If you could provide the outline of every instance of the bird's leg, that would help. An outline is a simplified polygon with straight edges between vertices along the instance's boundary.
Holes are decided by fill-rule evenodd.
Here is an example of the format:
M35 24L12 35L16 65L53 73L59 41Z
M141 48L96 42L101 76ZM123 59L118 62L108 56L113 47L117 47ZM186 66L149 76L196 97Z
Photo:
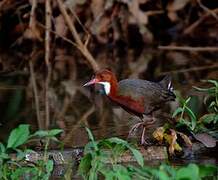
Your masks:
M135 131L141 126L143 127L143 129L141 137L141 145L145 144L148 145L148 142L146 142L145 137L145 130L151 126L152 125L153 125L156 120L155 119L153 116L153 112L151 116L152 117L147 117L146 119L142 118L140 118L141 121L137 123L130 129L128 137L130 137L133 133Z
M141 126L143 126L144 122L142 118L139 119L142 121L137 123L130 129L128 137L130 137L136 129L137 129Z
M153 115L153 114L152 112L152 117L150 119L152 120L148 121L143 121L143 122L142 126L143 124L143 129L141 137L141 145L145 145L143 144L148 145L148 142L146 141L144 135L145 137L145 130L151 126L152 125L153 125L156 120Z
M141 137L141 145L146 144L147 144L147 143L144 137L145 135L145 129L146 129L144 125Z
M138 127L139 129L139 126L143 125L142 122L140 122L136 124L130 129L129 134L130 136Z

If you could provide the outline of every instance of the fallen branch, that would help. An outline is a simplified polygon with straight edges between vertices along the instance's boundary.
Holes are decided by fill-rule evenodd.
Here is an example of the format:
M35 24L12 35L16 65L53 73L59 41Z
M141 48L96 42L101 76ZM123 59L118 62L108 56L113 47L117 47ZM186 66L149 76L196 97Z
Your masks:
M76 46L80 51L86 58L87 60L90 64L93 70L95 71L99 70L99 66L96 62L95 60L87 48L83 43L81 40L79 35L78 32L77 32L75 27L68 14L67 13L67 12L64 6L62 1L61 0L57 0L58 5L61 12L67 25L69 28L76 42L77 46Z
M198 47L182 46L176 46L171 45L167 46L158 46L158 49L163 50L170 50L185 51L193 51L197 52L196 51L200 52L204 52L208 51L213 52L218 51L218 47Z

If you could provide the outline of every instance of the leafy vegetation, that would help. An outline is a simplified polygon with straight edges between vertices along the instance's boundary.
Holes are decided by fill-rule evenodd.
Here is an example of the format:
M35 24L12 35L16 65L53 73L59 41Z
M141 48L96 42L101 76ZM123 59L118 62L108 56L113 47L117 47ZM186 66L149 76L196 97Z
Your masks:
M205 115L200 118L200 122L207 124L211 124L212 123L217 126L218 124L218 81L214 80L208 80L203 82L207 82L210 83L214 86L209 88L205 88L193 87L198 91L207 93L207 95L204 101L206 105L207 109L209 113Z
M190 131L197 132L204 131L208 131L212 130L213 129L217 129L218 125L218 81L214 80L208 80L203 82L207 82L210 83L214 86L207 88L205 88L193 87L198 91L206 93L206 96L204 100L204 103L207 109L208 113L204 115L198 119L196 114L193 111L190 106L191 97L187 98L186 100L180 97L179 100L181 107L177 108L175 112L173 113L173 117L175 117L179 120L178 126L186 126ZM206 126L211 124L212 125L210 129L211 130L206 130Z
M172 116L174 118L177 120L176 128L172 127L168 124L163 127L158 128L154 132L152 136L160 142L164 140L169 144L169 150L170 154L174 154L174 151L182 151L182 147L177 141L177 135L179 135L187 146L192 146L192 143L187 135L181 132L181 126L189 131L189 134L191 134L198 140L208 147L212 147L216 146L216 139L213 138L218 138L218 133L217 129L218 125L218 81L214 80L208 80L202 82L207 82L212 84L214 86L206 88L193 87L198 91L206 93L206 96L204 102L207 109L208 113L200 117L198 117L195 111L195 107L192 106L194 97L189 97L185 99L178 95L177 95L180 105L174 112ZM203 132L205 134L199 134ZM176 130L180 129L180 131Z
M51 140L58 141L58 140L55 136L61 133L63 131L59 129L55 129L48 131L41 130L34 132L36 133L31 134L29 129L29 125L23 124L18 126L18 127L11 131L10 135L6 144L0 142L0 179L6 180L27 179L49 179L50 176L53 169L53 161L48 159L47 152L49 143ZM26 154L34 151L26 147L21 149L21 146L25 145L28 141L35 138L43 138L45 141L44 156L43 160L40 160L34 163L26 162Z
M151 167L145 166L143 156L136 147L124 140L115 137L98 141L95 140L90 130L86 127L90 141L85 147L84 152L84 156L79 165L79 174L85 179L93 180L101 178L110 179L145 179L155 179L166 180L171 179L180 180L185 179L190 180L194 180L211 175L217 171L217 168L211 165L207 165L199 166L195 164L190 164L184 167L172 167L166 164L163 164L158 167ZM53 161L48 159L47 152L48 145L51 140L58 141L55 136L63 131L59 129L55 129L48 131L39 130L32 134L30 132L29 125L20 125L11 132L6 144L0 143L0 179L6 180L25 179L41 179L45 180L50 178L54 166ZM27 161L26 156L27 153L33 152L34 151L23 146L29 141L37 137L45 139L44 158L33 163ZM120 157L128 151L131 152L137 163L136 165L122 164Z
M84 155L80 163L79 168L79 172L84 179L95 180L101 177L108 180L112 180L116 179L121 180L141 179L145 180L149 179L170 180L193 180L200 179L204 177L212 174L217 171L216 167L209 165L199 166L195 164L190 164L184 167L180 167L174 168L168 165L163 164L158 167L149 167L145 166L142 154L134 147L123 140L118 138L111 138L98 141L99 142L95 141L93 136L89 129L86 128L89 136L90 142L85 146ZM129 165L124 165L119 163L119 157L128 150L133 153L133 155L137 162L137 166Z

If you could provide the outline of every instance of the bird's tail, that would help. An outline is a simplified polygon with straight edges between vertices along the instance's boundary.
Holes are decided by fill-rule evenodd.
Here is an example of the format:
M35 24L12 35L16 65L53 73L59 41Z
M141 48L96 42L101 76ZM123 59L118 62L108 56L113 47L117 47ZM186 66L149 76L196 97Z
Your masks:
M174 100L176 97L173 91L174 90L172 85L171 76L170 75L166 75L159 83L164 89L168 90L168 93L170 100Z
M159 83L163 88L169 90L171 92L173 92L173 88L172 84L171 77L170 75L166 75Z

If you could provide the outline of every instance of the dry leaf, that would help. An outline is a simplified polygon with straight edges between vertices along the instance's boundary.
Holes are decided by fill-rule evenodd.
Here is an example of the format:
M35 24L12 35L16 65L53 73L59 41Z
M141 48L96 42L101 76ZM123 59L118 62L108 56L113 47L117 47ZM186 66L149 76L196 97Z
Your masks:
M192 147L192 143L188 136L183 133L179 132L176 133L179 134L184 141L185 143L188 147Z
M199 141L206 146L206 147L211 148L216 146L216 142L217 140L208 134L206 133L200 133L196 134L193 134L195 139Z
M67 27L66 27L64 19L62 15L60 15L56 17L54 21L54 24L57 35L58 34L61 36L65 37L67 32Z
M24 31L23 37L26 39L36 40L43 41L43 39L41 37L41 33L39 29L40 28L35 27L37 26L33 26L28 28Z
M153 133L153 137L158 141L162 143L164 137L164 133L165 131L164 127L160 127L156 129Z
M171 129L171 135L165 134L164 133L164 137L170 146L169 147L169 152L172 156L173 155L175 151L182 151L182 149L179 144L178 144L176 140L177 140L177 135L175 131L176 130Z

